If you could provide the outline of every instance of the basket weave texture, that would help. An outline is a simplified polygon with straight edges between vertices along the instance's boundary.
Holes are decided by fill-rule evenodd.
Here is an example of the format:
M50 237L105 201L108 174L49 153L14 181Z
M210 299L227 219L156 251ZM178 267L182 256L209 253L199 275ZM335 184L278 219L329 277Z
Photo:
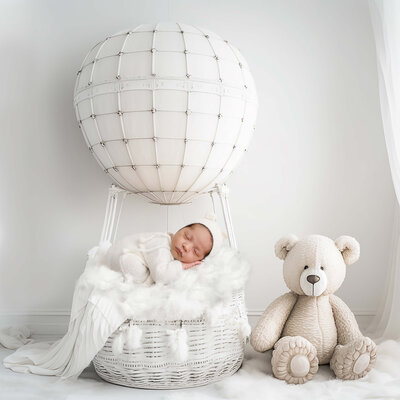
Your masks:
M152 389L173 389L200 386L220 380L235 373L241 366L243 359L246 340L243 336L241 327L247 322L243 291L238 291L232 294L231 302L223 308L216 321L212 323L205 318L190 320L161 321L157 320L134 320L130 322L142 329L142 339L141 347L134 350L128 350L125 346L121 355L115 356L112 350L113 339L118 334L118 330L110 336L102 349L98 352L93 361L96 372L104 380L116 384L130 387ZM167 330L179 329L182 325L187 331L188 358L182 362L178 361L169 344Z

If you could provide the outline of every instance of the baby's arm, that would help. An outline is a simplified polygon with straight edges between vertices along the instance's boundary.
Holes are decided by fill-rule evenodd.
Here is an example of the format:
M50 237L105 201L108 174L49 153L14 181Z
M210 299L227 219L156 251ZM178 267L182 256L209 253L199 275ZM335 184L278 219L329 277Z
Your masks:
M152 277L155 282L159 282L167 284L173 282L179 278L183 271L183 267L181 262L177 260L171 260L171 255L169 249L162 248L146 254L148 265L149 270Z
M160 243L159 238L149 241L146 245L147 249L143 251L151 275L154 281L168 284L178 279L183 272L183 266L181 262L173 259L168 243Z

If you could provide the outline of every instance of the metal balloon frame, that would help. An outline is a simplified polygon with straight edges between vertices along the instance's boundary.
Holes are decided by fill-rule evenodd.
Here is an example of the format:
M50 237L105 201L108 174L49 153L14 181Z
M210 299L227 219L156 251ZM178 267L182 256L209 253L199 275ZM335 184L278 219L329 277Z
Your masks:
M119 187L114 184L113 183L109 189L107 201L106 209L102 231L100 239L100 242L115 242L121 215L126 197L129 195L136 194ZM217 194L220 201L221 206L229 243L230 247L237 249L237 244L233 226L230 208L228 199L229 197L229 189L225 183L221 185L216 185L214 190L210 191L209 193L212 203L214 214L215 210L214 194Z

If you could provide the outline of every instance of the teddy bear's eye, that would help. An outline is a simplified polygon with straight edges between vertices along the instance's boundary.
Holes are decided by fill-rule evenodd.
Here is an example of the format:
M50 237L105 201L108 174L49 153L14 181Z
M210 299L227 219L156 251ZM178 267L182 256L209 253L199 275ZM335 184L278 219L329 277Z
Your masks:
M324 267L322 266L319 268L322 270L324 270Z
M308 269L309 267L306 265L304 268L304 270Z

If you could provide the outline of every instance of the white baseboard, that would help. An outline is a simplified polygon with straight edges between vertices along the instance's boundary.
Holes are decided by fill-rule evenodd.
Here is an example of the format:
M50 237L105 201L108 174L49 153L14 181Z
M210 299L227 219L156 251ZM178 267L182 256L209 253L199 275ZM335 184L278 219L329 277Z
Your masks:
M70 312L66 310L45 310L41 311L14 312L0 312L0 328L11 326L26 326L29 328L33 335L52 335L61 336L67 333L70 315ZM355 310L354 313L362 332L369 324L375 315L375 311L365 310ZM249 322L252 327L254 327L264 310L249 309L248 314Z
M67 332L70 318L70 312L65 310L45 310L41 311L34 311L18 312L14 313L10 312L0 312L0 328L8 326L24 326L28 327L33 335L55 335L62 336Z

